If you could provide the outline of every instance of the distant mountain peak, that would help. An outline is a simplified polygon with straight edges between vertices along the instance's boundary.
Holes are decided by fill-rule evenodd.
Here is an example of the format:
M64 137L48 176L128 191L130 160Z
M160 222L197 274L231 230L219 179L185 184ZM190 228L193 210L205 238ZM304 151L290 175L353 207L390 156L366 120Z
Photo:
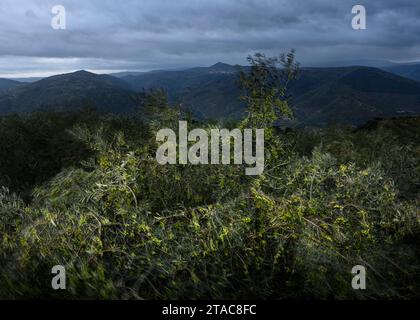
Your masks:
M72 73L75 75L97 75L97 74L84 70L79 70Z
M217 63L211 66L210 68L213 69L231 69L232 67L231 65L221 62L217 62Z
M100 75L84 70L80 70L76 71L67 73L59 74L44 78L39 81L46 82L52 81L57 81L57 79L90 79L98 76Z
M87 106L96 107L101 111L117 113L129 113L133 111L137 105L137 101L135 97L136 93L131 90L129 84L122 80L108 75L97 74L84 70L80 70L75 72L51 76L35 82L27 84L19 84L9 90L0 93L0 115L12 112L28 112L53 109L62 110L76 110Z

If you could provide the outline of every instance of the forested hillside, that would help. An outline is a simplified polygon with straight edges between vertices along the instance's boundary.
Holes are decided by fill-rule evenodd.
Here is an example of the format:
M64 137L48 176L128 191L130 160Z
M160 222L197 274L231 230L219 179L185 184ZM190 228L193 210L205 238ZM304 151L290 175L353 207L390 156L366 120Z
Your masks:
M76 111L82 109L87 106L93 107L103 112L111 112L115 114L131 113L138 104L139 96L136 92L131 91L127 83L117 78L106 75L99 75L84 71L80 71L72 73L49 77L32 83L22 84L0 94L0 114L23 113L28 113L38 111L60 110L63 111Z
M261 55L249 58L251 69L238 77L243 100L247 108L246 117L229 128L265 128L265 170L260 176L245 176L243 165L159 165L156 160L156 132L162 128L178 129L179 119L187 120L190 128L215 129L220 124L194 120L177 105L171 105L161 90L147 91L138 113L128 116L105 115L89 109L75 112L40 112L27 115L3 116L0 121L0 185L0 298L121 298L128 299L245 298L254 299L315 298L319 299L416 298L420 291L418 279L419 267L420 118L412 117L372 121L358 128L338 126L310 130L294 129L280 130L274 125L280 115L290 115L286 83L296 80L299 70L291 55L270 60ZM68 280L67 291L51 291L50 267L58 264L66 266ZM367 290L353 290L351 286L353 265L364 265L369 269Z
M138 73L122 73L113 75L100 75L83 71L54 76L30 83L20 83L8 80L0 81L0 114L25 113L44 110L76 111L88 106L95 108L100 112L133 115L143 103L144 95L148 90L163 89L168 97L170 103L180 105L183 110L189 112L195 120L206 121L232 120L237 121L243 118L247 105L238 97L242 94L238 87L237 74L240 70L249 71L249 67L232 66L224 63L218 63L210 67L200 67L174 71L157 71ZM284 126L313 127L323 127L334 124L361 125L378 117L388 118L420 115L420 83L376 68L355 66L351 67L317 68L302 68L299 76L289 87L289 96L294 114L293 121L288 121Z

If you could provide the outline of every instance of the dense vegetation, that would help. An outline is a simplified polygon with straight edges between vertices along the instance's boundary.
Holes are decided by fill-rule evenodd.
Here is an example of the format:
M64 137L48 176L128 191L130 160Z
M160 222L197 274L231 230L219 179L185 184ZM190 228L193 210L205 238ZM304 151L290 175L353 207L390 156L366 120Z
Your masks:
M374 121L357 129L340 127L311 130L277 130L273 125L279 115L291 115L287 103L286 84L297 76L298 70L292 55L270 60L260 54L250 58L251 71L240 75L243 98L249 109L245 120L230 126L266 128L266 161L264 174L255 177L246 176L241 165L160 165L155 161L156 131L166 127L177 129L179 118L189 118L179 108L169 105L161 91L152 91L145 98L139 116L127 118L110 117L87 110L73 114L49 113L3 117L0 122L0 162L0 293L1 298L28 298L32 297L158 299L199 298L407 298L419 297L419 232L420 118L406 118ZM58 264L67 266L67 291L51 290L51 267ZM366 290L352 290L350 269L359 263L368 269ZM210 129L220 125L190 121L189 126ZM277 75L279 62L285 68Z

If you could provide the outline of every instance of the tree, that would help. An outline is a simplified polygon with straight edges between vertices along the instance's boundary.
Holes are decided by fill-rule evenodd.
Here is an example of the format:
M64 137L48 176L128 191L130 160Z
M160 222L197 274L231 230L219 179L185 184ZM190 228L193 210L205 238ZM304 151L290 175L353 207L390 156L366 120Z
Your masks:
M241 99L245 101L247 105L246 116L242 124L245 126L253 128L267 128L272 127L280 116L292 117L293 114L288 105L287 87L290 81L297 79L300 70L299 64L295 62L295 51L291 50L288 54L282 54L278 57L267 58L264 54L257 53L253 56L248 56L247 60L251 66L249 70L239 72L239 86L242 90L242 94Z

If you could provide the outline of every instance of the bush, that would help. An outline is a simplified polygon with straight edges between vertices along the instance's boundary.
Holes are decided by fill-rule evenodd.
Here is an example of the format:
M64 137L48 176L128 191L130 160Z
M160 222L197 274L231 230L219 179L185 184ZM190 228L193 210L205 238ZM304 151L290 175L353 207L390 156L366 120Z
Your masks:
M9 266L1 281L1 295L9 297L32 296L48 297L54 295L49 288L49 276L52 265L61 264L67 267L68 287L65 296L83 298L145 298L149 299L212 298L259 298L312 297L317 298L412 297L418 288L409 286L417 269L414 251L396 250L404 238L418 233L418 218L414 204L399 201L393 181L386 177L379 166L360 168L351 163L341 164L331 155L316 148L310 158L289 154L276 161L284 165L267 167L265 174L253 179L244 176L243 168L216 166L210 170L208 166L159 166L146 147L129 148L120 134L108 142L86 131L84 137L97 155L83 168L66 169L42 187L36 188L32 205L28 208L15 196L3 191L1 205L5 218L2 247L3 257ZM357 264L367 265L370 271L368 291L361 293L350 288L351 267ZM398 261L407 261L409 268L404 274L408 285L402 285Z

